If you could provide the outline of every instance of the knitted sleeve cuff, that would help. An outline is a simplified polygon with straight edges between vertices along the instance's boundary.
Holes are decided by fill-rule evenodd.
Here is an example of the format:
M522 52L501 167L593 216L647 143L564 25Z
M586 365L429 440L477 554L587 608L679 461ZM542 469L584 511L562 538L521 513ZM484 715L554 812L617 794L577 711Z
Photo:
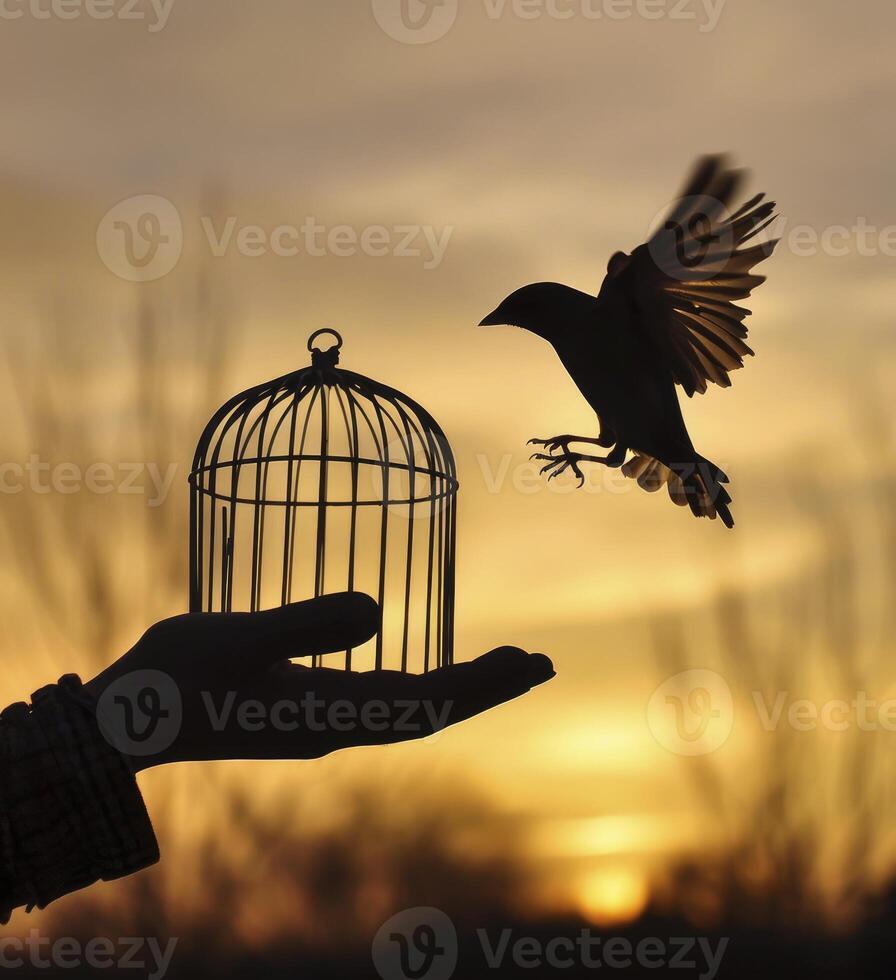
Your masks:
M77 676L69 675L33 694L31 705L16 703L0 713L0 923L7 923L15 907L42 908L60 897L101 880L112 880L133 873L159 861L159 852L151 823L128 760L104 738L96 722L95 711Z

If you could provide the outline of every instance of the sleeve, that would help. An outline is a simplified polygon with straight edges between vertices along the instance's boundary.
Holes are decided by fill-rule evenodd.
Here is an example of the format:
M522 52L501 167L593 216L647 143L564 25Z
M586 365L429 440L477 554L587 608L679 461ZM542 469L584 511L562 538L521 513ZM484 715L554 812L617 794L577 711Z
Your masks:
M55 684L32 694L32 704L16 703L0 713L0 923L7 924L13 910L21 906L43 908L60 897L101 880L107 881L130 875L159 861L157 842L130 763L103 736L97 724L95 710L76 676L68 675Z

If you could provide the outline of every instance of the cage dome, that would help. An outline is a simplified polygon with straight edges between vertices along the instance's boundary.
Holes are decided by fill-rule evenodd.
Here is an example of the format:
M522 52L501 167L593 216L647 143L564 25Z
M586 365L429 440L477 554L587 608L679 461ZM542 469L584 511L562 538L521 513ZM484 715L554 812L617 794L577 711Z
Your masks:
M419 673L453 662L457 478L453 452L441 428L424 408L401 392L338 366L343 340L334 330L319 330L308 341L312 365L236 395L213 416L199 440L190 477L190 611L255 611L342 590L367 592L380 602L383 623L377 636L363 647L313 659L317 663L349 669L394 669ZM323 351L316 344L328 335L336 343Z

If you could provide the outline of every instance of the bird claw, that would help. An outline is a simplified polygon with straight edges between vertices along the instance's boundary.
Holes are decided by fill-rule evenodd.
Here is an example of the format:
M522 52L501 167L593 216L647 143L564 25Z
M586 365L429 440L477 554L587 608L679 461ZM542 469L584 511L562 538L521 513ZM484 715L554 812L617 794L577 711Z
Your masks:
M559 456L549 455L541 453L533 454L530 458L534 460L546 460L547 464L540 469L540 476L549 473L548 482L563 474L567 469L571 469L578 481L579 488L585 485L585 477L578 464L582 458L577 454L567 452Z
M545 447L551 454L562 450L565 456L569 454L569 442L576 441L569 437L558 437L560 436L547 439L533 438L528 441L528 445L537 445Z

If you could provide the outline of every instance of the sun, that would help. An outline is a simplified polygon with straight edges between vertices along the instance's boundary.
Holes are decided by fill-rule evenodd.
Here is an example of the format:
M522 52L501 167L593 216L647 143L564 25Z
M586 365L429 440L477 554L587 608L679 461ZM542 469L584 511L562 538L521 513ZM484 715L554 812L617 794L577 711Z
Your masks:
M623 924L634 920L643 912L649 897L648 883L644 875L636 869L615 867L591 872L582 878L578 890L578 900L581 913L590 921L597 925L606 926Z

